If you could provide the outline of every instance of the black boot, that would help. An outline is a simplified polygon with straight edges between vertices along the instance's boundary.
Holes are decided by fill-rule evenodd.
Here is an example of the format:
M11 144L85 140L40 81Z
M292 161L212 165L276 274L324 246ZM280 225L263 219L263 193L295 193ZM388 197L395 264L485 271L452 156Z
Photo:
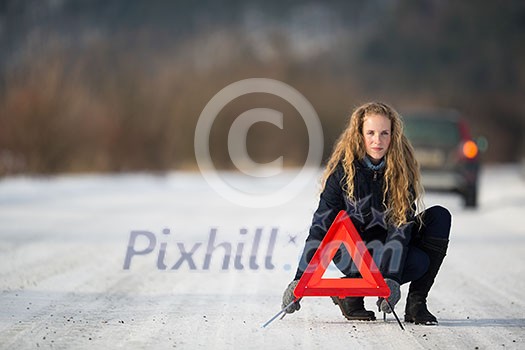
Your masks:
M365 309L364 304L364 297L349 297L343 298L335 297L331 297L335 305L339 306L344 317L350 320L355 320L372 321L376 319L373 311L369 311Z
M430 325L436 325L438 322L435 316L428 311L426 303L428 294L433 284L440 267L446 254L448 243L448 239L442 239L429 237L425 237L419 246L430 257L430 263L427 272L419 279L411 282L407 299L405 313L405 322L409 322L417 324Z

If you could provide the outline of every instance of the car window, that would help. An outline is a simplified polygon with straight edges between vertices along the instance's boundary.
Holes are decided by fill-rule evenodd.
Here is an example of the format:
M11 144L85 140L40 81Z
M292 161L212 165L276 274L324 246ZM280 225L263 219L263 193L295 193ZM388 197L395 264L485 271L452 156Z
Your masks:
M406 118L404 124L405 134L413 144L418 145L454 146L460 142L460 136L457 124L449 120L427 119Z

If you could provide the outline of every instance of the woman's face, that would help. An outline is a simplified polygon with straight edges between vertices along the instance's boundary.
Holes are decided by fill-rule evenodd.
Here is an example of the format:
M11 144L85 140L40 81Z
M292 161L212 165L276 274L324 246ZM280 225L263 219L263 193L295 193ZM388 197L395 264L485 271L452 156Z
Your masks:
M385 116L377 114L372 114L364 117L363 125L363 135L367 154L374 162L378 163L383 158L387 151L391 140L391 121Z

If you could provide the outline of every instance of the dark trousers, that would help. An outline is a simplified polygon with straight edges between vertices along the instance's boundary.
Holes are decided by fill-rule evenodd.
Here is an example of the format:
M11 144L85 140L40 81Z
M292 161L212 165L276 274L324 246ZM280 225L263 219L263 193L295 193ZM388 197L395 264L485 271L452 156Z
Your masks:
M423 225L416 224L413 230L411 241L409 245L402 276L401 284L416 280L423 276L428 269L430 261L428 255L418 247L423 240L427 237L442 239L448 240L451 226L451 217L450 213L446 208L439 206L434 206L427 209L422 213Z
M429 238L443 240L448 240L451 226L451 217L450 213L446 208L439 206L433 206L418 215L422 220L423 225L420 225L418 220L414 223L408 248L400 279L402 284L420 279L427 271L430 264L430 257L420 248L425 240ZM345 276L349 278L359 278L361 275L354 263L349 257L349 253L343 245L337 252L333 259L334 263ZM303 253L295 278L297 280L301 277L303 272L318 246L318 243L308 246L308 239L307 244ZM378 236L387 233L379 231ZM379 259L384 258L380 255ZM375 263L379 265L379 261Z

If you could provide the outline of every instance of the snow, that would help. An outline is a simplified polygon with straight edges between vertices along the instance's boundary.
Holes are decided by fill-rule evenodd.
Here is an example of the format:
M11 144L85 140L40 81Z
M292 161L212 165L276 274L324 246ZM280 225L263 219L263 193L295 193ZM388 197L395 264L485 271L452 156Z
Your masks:
M3 178L0 182L0 348L10 349L41 348L94 348L221 349L358 348L365 349L456 348L461 349L524 348L525 338L525 229L522 223L525 212L525 183L515 164L485 167L481 177L480 209L464 210L458 196L428 193L425 199L426 207L441 203L454 213L450 250L429 299L429 309L440 319L439 327L428 327L405 324L406 331L402 332L391 315L385 324L380 314L376 322L348 322L327 297L303 299L301 310L264 328L260 326L279 311L282 292L293 276L318 198L318 188L315 181L297 197L280 206L257 209L232 204L218 195L198 173L175 172L166 174L84 175L40 178L22 177ZM246 186L246 181L240 174L222 173L228 182ZM123 269L127 252L145 252L149 246L152 252L130 257L129 269ZM281 184L265 182L260 189L270 189ZM403 297L396 310L403 318L404 302ZM227 251L231 254L227 269L222 269ZM374 309L375 298L366 298L367 307ZM129 243L133 231L137 239L133 246Z

